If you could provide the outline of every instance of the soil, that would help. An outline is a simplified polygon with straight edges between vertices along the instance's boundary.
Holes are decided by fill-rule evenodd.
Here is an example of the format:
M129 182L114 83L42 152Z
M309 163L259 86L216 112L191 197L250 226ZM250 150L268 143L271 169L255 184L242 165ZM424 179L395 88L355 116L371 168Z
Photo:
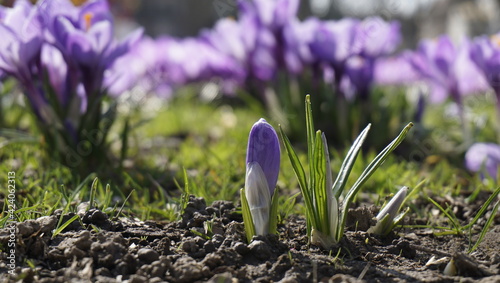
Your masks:
M232 202L218 200L208 207L203 199L191 196L181 220L172 223L144 222L129 218L111 219L103 212L93 209L80 211L81 222L75 221L61 233L51 237L62 212L56 211L53 215L17 223L17 257L16 276L8 275L7 254L4 250L0 255L0 282L64 282L127 282L131 283L148 282L500 282L500 221L498 214L492 227L477 250L470 254L466 253L469 246L469 238L465 235L436 236L431 229L400 229L383 238L365 233L376 210L372 207L360 207L351 209L347 231L339 245L327 251L307 243L305 218L292 215L279 228L279 235L258 236L248 245L246 241L241 216ZM470 211L477 211L477 206L454 203L459 217L472 220ZM442 273L451 258L455 261L456 276L447 276ZM9 238L8 229L0 229L0 245L5 248ZM416 215L409 214L405 220L409 225L427 221L419 220ZM71 218L74 214L67 214L64 220ZM484 224L486 218L479 221Z

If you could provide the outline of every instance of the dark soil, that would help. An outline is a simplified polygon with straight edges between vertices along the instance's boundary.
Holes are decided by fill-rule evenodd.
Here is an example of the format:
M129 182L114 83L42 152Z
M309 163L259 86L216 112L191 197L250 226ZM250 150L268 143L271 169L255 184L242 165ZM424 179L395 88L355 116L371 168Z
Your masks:
M7 282L58 282L266 282L500 282L500 227L498 217L479 248L471 254L466 253L469 246L468 236L435 236L430 229L410 229L400 230L386 237L376 237L363 232L369 225L374 209L360 208L351 211L349 228L341 242L331 250L324 250L307 244L305 221L303 217L291 216L284 225L279 226L279 235L255 237L249 245L246 241L241 217L232 202L218 201L207 207L203 199L191 197L181 221L166 224L123 218L111 220L101 210L80 211L83 227L78 220L52 239L52 234L61 213L17 224L17 259L16 276L8 276L7 254L3 248L0 257L0 282ZM450 258L454 259L457 270L457 276L444 276L443 271ZM9 237L7 229L1 229L0 234L0 246L5 247ZM427 264L432 257L437 261L432 264ZM68 220L73 215L64 215Z

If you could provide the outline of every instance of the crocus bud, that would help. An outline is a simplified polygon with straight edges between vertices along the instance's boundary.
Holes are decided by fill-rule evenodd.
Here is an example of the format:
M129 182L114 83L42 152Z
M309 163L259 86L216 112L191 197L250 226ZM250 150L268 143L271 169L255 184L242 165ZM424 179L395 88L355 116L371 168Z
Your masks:
M398 213L401 206L406 196L408 191L408 187L404 186L396 194L378 214L376 217L378 221L379 220L383 219L388 213L390 219L394 219Z
M273 195L276 185L279 173L280 159L280 149L278 137L273 127L263 119L261 119L254 124L250 132L248 142L246 162L247 165L252 162L259 164L265 176L270 191L270 195Z
M272 196L276 185L279 171L280 159L280 150L278 138L274 128L263 119L254 124L250 132L247 151L247 165L245 185L245 193L252 217L256 235L264 235L268 233L269 229L269 216Z
M376 234L381 235L385 235L389 233L392 228L395 224L395 219L408 192L408 187L404 186L399 190L396 194L384 207L378 214L376 217L377 222L375 226L371 227L367 232Z

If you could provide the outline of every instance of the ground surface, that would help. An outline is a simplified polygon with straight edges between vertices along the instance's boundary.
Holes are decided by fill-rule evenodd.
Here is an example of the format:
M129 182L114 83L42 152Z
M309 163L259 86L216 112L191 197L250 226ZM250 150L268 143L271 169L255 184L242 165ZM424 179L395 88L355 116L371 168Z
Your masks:
M430 229L404 229L385 237L375 237L364 232L374 209L360 208L352 211L348 227L357 227L358 231L349 228L339 246L327 251L307 244L305 222L302 217L292 216L279 229L279 236L256 237L250 245L246 243L241 217L232 202L218 201L207 207L203 199L191 197L181 221L169 223L143 222L124 218L109 220L107 215L97 210L81 211L82 224L76 221L55 237L51 237L59 217L57 214L19 223L17 227L17 256L22 265L16 268L16 273L27 282L220 282L435 282L500 282L500 229L498 214L493 226L478 249L471 254L466 254L469 243L467 236L435 236ZM0 264L1 282L15 282L17 278L7 278L6 253L2 252ZM450 257L454 257L457 268L458 276L444 276L443 270ZM7 229L1 229L0 234L0 244L6 245L9 235ZM433 255L438 262L425 266ZM462 207L466 217L469 210Z

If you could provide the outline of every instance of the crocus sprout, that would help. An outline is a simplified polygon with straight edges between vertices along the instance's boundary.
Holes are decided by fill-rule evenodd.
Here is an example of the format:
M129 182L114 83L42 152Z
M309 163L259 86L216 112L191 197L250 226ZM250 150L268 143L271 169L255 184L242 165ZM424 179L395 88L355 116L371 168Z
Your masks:
M373 226L368 229L368 232L379 235L387 235L399 221L401 221L408 211L406 210L398 215L399 212L404 202L408 192L408 187L404 186L399 190L396 194L381 210L376 217L377 223Z
M358 154L370 128L370 124L365 128L354 142L342 164L337 178L333 181L329 158L328 148L325 135L319 130L315 132L311 107L310 96L307 94L305 103L306 109L306 125L308 152L309 174L307 175L287 136L280 130L286 150L297 177L306 208L307 224L307 233L310 243L328 249L340 241L343 235L348 210L356 195L365 182L386 159L391 152L400 144L414 123L409 123L393 141L381 152L375 158L366 168L358 179L345 195L341 204L339 200L344 190L348 178Z
M276 232L277 197L273 197L276 193L275 189L279 172L280 160L280 148L278 138L276 132L272 126L263 119L255 123L250 131L247 150L246 167L245 189L241 191L241 197L243 212L244 222L249 242L254 235L263 235Z

